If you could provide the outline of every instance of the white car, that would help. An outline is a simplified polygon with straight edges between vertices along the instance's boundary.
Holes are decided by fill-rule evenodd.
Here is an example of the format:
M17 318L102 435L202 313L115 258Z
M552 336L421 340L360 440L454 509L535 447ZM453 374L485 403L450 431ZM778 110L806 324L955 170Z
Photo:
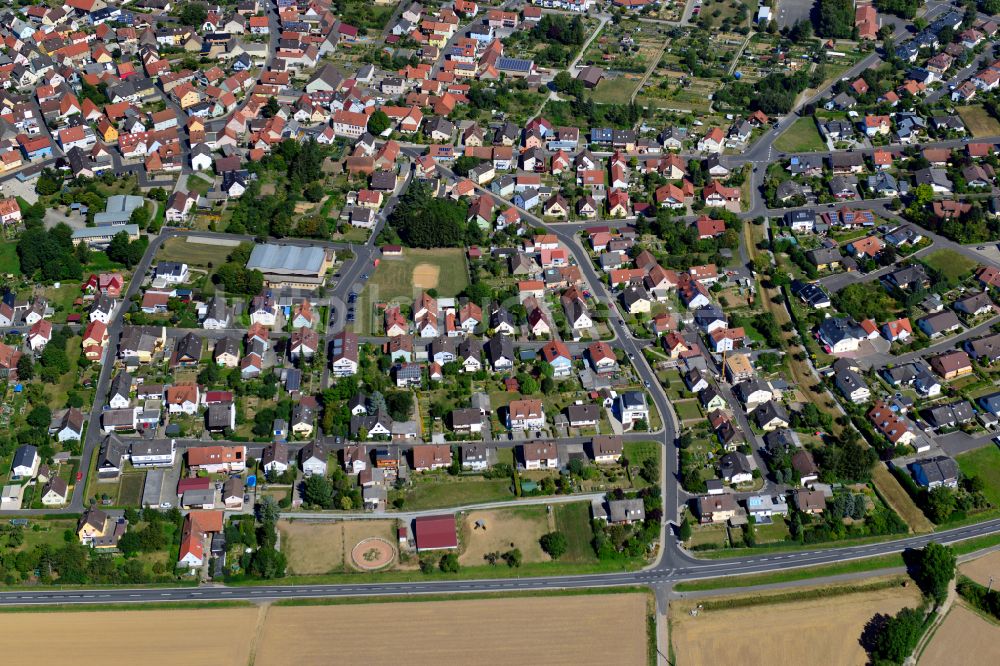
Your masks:
M170 509L173 505L169 502L164 502L160 504L160 508L163 509Z

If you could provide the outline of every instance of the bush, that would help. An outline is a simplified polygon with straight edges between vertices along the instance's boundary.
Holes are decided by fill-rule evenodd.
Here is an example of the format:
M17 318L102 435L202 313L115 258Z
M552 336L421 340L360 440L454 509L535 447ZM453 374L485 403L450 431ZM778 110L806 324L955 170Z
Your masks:
M554 531L543 535L540 539L541 548L553 559L559 559L566 551L568 547L567 540L564 534L558 531Z

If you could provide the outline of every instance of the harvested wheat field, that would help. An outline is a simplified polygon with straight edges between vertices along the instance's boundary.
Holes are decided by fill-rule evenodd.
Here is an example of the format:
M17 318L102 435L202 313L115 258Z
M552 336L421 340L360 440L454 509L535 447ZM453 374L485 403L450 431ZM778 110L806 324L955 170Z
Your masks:
M1000 626L982 617L961 603L956 603L933 635L928 645L921 654L918 662L921 666L991 664L1000 663Z
M325 523L301 521L280 521L277 527L281 534L281 549L287 557L289 573L299 575L328 573L336 569L342 569L344 561L343 523Z
M613 595L516 598L328 606L270 607L256 653L255 666L283 666L287 664L459 664L467 665L508 663L591 664L641 665L646 663L646 596L642 594L617 594ZM331 628L351 640L333 640Z
M467 514L461 524L461 532L463 536L464 551L459 558L461 565L476 566L484 564L484 554L492 552L504 553L514 548L520 549L524 562L550 561L550 557L540 548L539 540L542 535L554 530L554 520L551 524L544 506L528 506L514 509L483 511L477 511ZM483 521L485 528L473 529L477 521Z
M821 662L826 666L867 664L868 657L859 640L866 624L877 613L894 614L905 606L916 607L920 602L920 593L914 584L906 588L898 587L805 601L757 605L734 609L701 611L696 618L689 613L696 600L671 603L671 637L678 664L719 664L729 662L733 655L740 655L740 663L780 665L803 664L803 655L821 655ZM762 631L762 626L784 629Z
M254 634L259 612L257 608L205 609L191 610L134 610L129 612L5 613L0 624L0 643L9 647L21 645L24 649L15 649L17 663L24 665L46 665L61 661L73 664L103 666L118 661L141 663L145 666L175 666L179 663L245 666L249 661L251 645L250 637Z
M440 267L432 264L421 263L414 267L413 272L413 285L423 289L437 288L440 272Z
M990 576L994 577L994 590L1000 582L1000 551L995 551L960 565L958 569L960 573L968 577L974 581L982 585L990 585Z

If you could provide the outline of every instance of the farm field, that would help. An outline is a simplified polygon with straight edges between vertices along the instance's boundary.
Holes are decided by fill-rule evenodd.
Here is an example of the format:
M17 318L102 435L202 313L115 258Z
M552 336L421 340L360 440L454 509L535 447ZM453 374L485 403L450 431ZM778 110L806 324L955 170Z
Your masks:
M261 666L295 663L329 663L332 648L336 650L337 663L399 663L401 646L405 646L406 664L487 664L535 662L544 653L546 663L577 664L608 664L609 646L614 646L614 663L624 666L646 664L646 596L638 593L616 595L513 598L469 600L270 608L257 644L255 664ZM350 627L355 640L330 642L329 627ZM392 627L393 640L385 640L385 627ZM285 640L292 634L296 640Z
M980 584L986 586L990 584L991 577L995 577L1000 569L1000 551L996 551L970 561L959 566L959 572Z
M955 603L943 622L937 629L916 662L920 665L932 666L938 664L984 664L1000 662L1000 625L989 621L970 609L962 603Z
M371 278L369 288L372 302L389 300L395 298L413 299L420 290L434 288L441 297L454 297L468 285L468 274L464 250L457 248L443 248L427 250L406 248L402 257L383 258Z
M19 650L18 662L27 665L45 665L57 660L72 660L75 664L96 666L109 663L108 638L113 635L116 653L151 666L171 666L181 660L191 663L244 666L250 661L251 642L245 638L253 633L258 616L257 608L205 608L194 610L138 610L131 612L99 612L14 613L6 614L0 626L0 642L6 645L37 645L45 648Z
M793 153L819 151L826 147L817 129L814 121L810 118L798 118L774 143L774 148L779 151Z
M948 280L956 280L966 274L971 272L976 266L976 262L951 249L941 249L927 255L923 258L923 262L934 269L940 271Z
M787 603L761 604L725 610L702 610L693 618L689 611L698 601L671 603L671 637L677 663L690 664L723 663L729 654L740 654L743 663L801 664L803 653L822 655L824 664L865 664L869 659L858 641L866 624L877 613L894 614L904 607L916 607L920 600L920 593L913 584L906 588L897 587ZM766 617L769 626L795 628L764 639L759 626L760 619Z
M959 107L957 110L973 137L988 136L994 136L1000 133L1000 122L988 114L982 106L976 105Z

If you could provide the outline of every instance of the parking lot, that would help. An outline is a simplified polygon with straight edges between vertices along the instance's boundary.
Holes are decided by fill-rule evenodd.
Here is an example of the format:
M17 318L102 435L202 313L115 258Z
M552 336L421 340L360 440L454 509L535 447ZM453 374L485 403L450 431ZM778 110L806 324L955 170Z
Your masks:
M810 18L810 14L815 4L815 0L779 0L779 2L776 20L779 28L785 28L793 25L800 20L808 22Z

